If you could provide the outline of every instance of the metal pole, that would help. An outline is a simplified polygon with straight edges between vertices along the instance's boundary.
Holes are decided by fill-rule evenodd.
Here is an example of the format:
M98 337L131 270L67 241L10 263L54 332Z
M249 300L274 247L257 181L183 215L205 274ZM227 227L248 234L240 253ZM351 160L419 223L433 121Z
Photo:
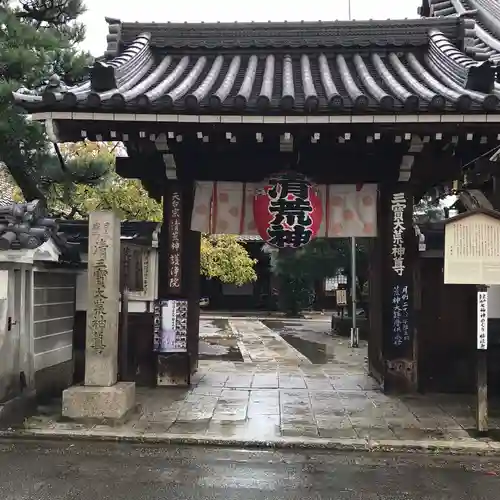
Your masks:
M352 19L351 12L351 0L348 0L348 19L350 20Z
M355 348L359 347L359 332L357 326L356 318L357 314L357 290L356 283L357 279L356 266L356 237L351 237L351 286L352 308L352 317L351 340L351 347Z

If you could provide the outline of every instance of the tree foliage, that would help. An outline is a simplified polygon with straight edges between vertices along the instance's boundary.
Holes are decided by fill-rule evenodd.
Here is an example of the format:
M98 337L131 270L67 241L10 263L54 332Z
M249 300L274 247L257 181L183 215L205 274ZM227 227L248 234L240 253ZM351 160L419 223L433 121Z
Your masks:
M161 222L162 218L162 206L150 198L139 180L122 178L115 172L116 151L122 145L109 142L85 142L66 144L59 146L64 165L63 171L59 163L53 163L47 166L45 173L46 178L40 184L51 215L63 218L87 218L90 212L94 210L116 210L124 220L144 220Z
M418 224L422 224L428 222L437 222L444 219L446 216L445 211L439 200L434 200L429 197L424 197L414 206L413 217L414 221Z
M257 261L251 258L246 250L238 241L237 237L233 235L203 235L201 242L201 257L200 266L202 275L211 278L216 278L225 283L235 284L239 286L257 279L254 267Z
M18 17L27 23L38 29L54 29L65 38L75 43L83 41L85 37L85 26L76 19L87 11L82 0L19 0L22 7L17 13Z
M33 122L14 105L11 98L11 91L20 89L26 93L30 89L43 89L52 75L56 74L68 84L77 83L84 77L91 60L90 56L77 50L75 44L80 41L84 33L76 19L84 9L82 3L74 0L28 0L21 2L3 0L0 4L0 161L4 162L26 199L45 199L40 185L45 177L45 171L59 162L52 152L42 127L39 123Z
M273 273L278 276L280 285L279 296L279 301L281 309L293 316L300 314L301 310L311 305L314 299L315 284L319 282L323 283L326 278L336 276L341 270L351 281L351 252L350 239L333 239L317 238L307 245L299 249L290 249L280 250L268 248L267 252L271 255L271 268ZM357 281L360 293L368 278L368 251L366 241L362 239L357 239L356 247L357 269Z
M50 213L60 218L87 218L90 211L111 209L119 212L124 220L142 220L161 222L163 214L162 205L151 199L139 180L125 179L118 175L115 170L116 153L123 147L119 144L104 142L98 143L85 141L85 142L60 145L65 168L64 172L57 163L47 169L46 174L51 182L41 184ZM256 280L254 266L256 261L251 259L247 251L238 241L236 236L226 235L201 235L201 274L209 278L216 278L225 283L240 285ZM22 192L17 192L16 199L22 201Z

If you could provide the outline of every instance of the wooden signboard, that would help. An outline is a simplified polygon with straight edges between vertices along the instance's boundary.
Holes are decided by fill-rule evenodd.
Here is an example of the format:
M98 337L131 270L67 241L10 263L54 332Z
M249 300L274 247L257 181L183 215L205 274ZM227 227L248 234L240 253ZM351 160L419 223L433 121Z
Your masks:
M154 301L157 297L157 250L154 248L139 246L127 243L122 243L121 275L122 283L128 284L129 300L136 301Z
M445 228L445 246L444 284L500 285L500 213L487 210L477 210L456 216L448 221Z
M336 292L336 302L337 306L346 306L347 304L347 290L343 289L337 289Z
M144 249L139 246L131 244L122 243L121 271L120 275L121 289L125 288L129 291L134 292L142 292L144 289L144 267L143 263L144 259Z
M488 432L487 359L488 335L488 285L500 285L500 212L484 209L479 209L461 214L448 220L445 227L444 278L445 284L462 284L477 285L477 323L476 334L477 340L476 393L477 400L476 411L477 432L482 433Z

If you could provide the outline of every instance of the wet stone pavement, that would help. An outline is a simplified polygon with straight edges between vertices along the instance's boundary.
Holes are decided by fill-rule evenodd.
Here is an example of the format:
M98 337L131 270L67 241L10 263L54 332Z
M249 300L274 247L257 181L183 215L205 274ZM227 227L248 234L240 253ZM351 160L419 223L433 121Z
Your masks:
M236 338L244 362L213 360L200 361L199 369L190 388L137 388L138 411L123 425L113 427L118 434L162 433L240 439L250 441L291 437L375 440L458 440L463 443L474 442L467 429L474 428L474 400L468 396L452 395L431 395L404 397L381 394L376 382L366 374L367 343L362 342L360 349L350 349L346 339L331 337L326 338L325 325L307 326L309 333L299 332L298 336L310 341L325 338L324 347L328 360L324 364L314 363L287 343L277 332L284 328L283 324L272 331L259 321L237 319L218 327L218 335ZM60 421L60 406L56 406L28 420L25 425L27 429L50 429L55 432L86 428L83 424ZM214 324L202 325L202 339L214 334ZM500 429L500 418L494 412L489 425L494 429ZM104 431L110 427L99 425L90 427L94 433Z

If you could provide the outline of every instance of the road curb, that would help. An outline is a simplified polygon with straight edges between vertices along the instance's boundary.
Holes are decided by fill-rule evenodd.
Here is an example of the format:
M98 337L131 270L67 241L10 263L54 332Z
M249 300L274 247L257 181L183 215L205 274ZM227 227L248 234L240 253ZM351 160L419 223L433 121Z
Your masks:
M185 435L164 433L132 432L123 433L89 429L69 430L45 429L0 430L0 440L45 441L119 442L137 444L188 445L256 449L307 449L361 452L408 453L467 455L495 455L500 456L500 443L491 443L483 441L445 441L433 440L426 441L392 440L336 439L314 438L275 438L266 440L213 437L204 435Z

